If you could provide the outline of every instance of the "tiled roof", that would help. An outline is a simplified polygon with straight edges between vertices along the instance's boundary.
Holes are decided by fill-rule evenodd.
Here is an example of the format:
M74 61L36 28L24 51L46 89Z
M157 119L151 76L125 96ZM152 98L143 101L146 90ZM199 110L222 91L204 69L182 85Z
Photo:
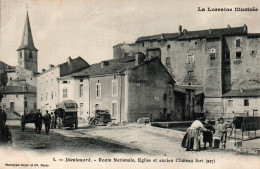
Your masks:
M232 90L224 94L223 97L260 97L260 89L245 89L241 90Z
M137 65L135 65L135 56L130 56L132 57L127 57L115 59L107 60L96 64L90 65L90 67L83 70L79 72L72 74L68 76L64 76L64 78L74 77L89 76L93 76L104 75L120 73L128 69L132 69L140 66L147 63L154 61L158 59L157 57L148 59L144 59L144 61ZM161 65L169 75L171 77L172 77L164 66L163 66L161 62L159 61L159 62ZM108 64L102 67L101 66L102 62L106 64Z
M198 95L203 93L203 88L202 86L188 85L175 85L174 88L175 91L179 92L186 93L186 91L187 89L196 91L195 92L195 95Z
M161 34L150 36L140 37L135 41L137 42L148 41L164 39L175 39L182 40L187 39L206 38L215 38L223 36L232 35L236 35L247 34L247 31L244 30L244 26L240 27L228 28L215 29L212 29L196 31L187 31L186 33L182 32L182 34L177 33L173 33Z
M138 42L145 41L149 41L163 39L176 39L179 35L179 33L163 33L163 34L148 36L140 37L135 41Z
M71 61L72 67L69 66L68 62L63 63L53 67L52 68L45 71L37 75L38 76L40 76L58 67L60 67L60 71L61 73L60 75L61 77L64 76L71 74L89 67L89 65L84 59L79 56L80 57L74 58L76 59L71 59Z
M21 93L36 93L36 87L32 86L28 84L21 84L23 85L15 86L6 86L1 88L1 92L4 94L8 94Z
M80 76L92 76L97 75L112 74L121 72L127 69L135 67L135 57L133 56L131 57L126 57L122 58L114 59L103 61L99 63L90 65L90 67L85 69L84 70L77 73L72 74L73 77ZM101 68L101 67L102 62L106 62L109 64Z

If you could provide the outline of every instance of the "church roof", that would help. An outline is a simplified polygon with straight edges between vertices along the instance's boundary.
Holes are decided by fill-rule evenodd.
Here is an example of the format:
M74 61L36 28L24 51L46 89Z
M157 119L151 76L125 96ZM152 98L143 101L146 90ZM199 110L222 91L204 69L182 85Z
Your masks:
M34 46L34 44L31 30L30 23L29 19L28 12L27 13L24 29L23 35L20 47L16 50L18 51L23 49L27 49L31 50L38 51Z

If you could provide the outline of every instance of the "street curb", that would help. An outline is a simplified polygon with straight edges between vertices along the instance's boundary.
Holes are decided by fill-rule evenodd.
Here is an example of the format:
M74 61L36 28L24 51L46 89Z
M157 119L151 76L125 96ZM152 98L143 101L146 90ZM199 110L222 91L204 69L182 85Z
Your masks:
M179 131L170 129L155 127L148 124L147 125L143 125L137 124L139 125L129 125L130 127L141 128L148 132L150 132L163 135L166 136L170 136L180 138L182 139L184 136L186 132ZM159 134L158 132L159 130Z

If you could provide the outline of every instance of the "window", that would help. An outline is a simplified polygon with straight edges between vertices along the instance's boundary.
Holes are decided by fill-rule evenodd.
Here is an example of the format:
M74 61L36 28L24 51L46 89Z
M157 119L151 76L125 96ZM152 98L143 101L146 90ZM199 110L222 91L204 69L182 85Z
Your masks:
M83 97L83 85L80 85L79 92L79 97Z
M191 81L189 84L188 82L188 85L192 85Z
M98 105L100 104L95 104L95 109L98 110L100 106Z
M166 57L166 66L170 66L171 62L170 64L170 57Z
M101 82L100 84L98 79L98 83L96 85L96 98L101 98Z
M37 103L34 103L34 109L37 109Z
M257 54L257 50L251 50L250 53L251 56L255 56Z
M80 103L80 115L84 114L83 113L83 103Z
M112 109L111 107L112 111L111 109L112 115L112 117L116 117L118 112L118 105L117 101L113 101L112 104Z
M27 101L24 101L24 108L27 108Z
M51 93L51 99L53 99L53 90Z
M249 100L248 99L244 99L244 106L249 106Z
M228 100L228 107L233 107L233 100Z
M210 60L215 60L216 56L216 51L213 47L210 51Z
M188 75L191 76L195 75L194 74L194 72L192 71L188 71Z
M241 52L236 52L236 59L241 59Z
M10 82L12 79L12 77L10 77Z
M22 59L22 51L20 51L19 55L20 53L20 59Z
M225 54L225 60L230 60L230 54L231 53L227 52Z
M169 97L171 97L173 93L173 86L174 85L170 84L168 86L168 93Z
M118 94L118 80L117 79L113 79L112 82L112 96L117 96Z
M69 83L67 81L63 81L62 83Z
M63 98L67 98L68 96L68 94L67 89L63 89Z
M167 50L170 50L171 46L169 45L167 45Z
M15 102L10 102L10 110L13 111L14 111L15 106L14 103Z
M29 54L29 58L32 59L33 58L32 53L32 51L30 51Z
M199 42L195 41L195 45L199 44L197 43Z
M242 40L238 39L236 41L236 47L241 47L241 41Z
M80 79L80 82L83 82L83 79Z
M188 63L191 64L189 63L194 63L194 56L192 55L187 55L187 63Z

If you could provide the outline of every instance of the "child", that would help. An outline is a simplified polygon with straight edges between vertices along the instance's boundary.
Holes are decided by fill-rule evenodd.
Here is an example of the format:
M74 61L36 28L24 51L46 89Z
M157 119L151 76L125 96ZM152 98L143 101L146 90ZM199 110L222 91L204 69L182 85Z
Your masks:
M222 117L217 121L219 121L218 132L219 130L220 142L220 147L221 145L220 149L225 149L226 147L227 131L227 127L228 129L231 125L232 124L224 123L224 119Z
M203 131L203 135L204 149L206 149L206 143L209 143L209 149L213 148L212 147L213 137L213 133L214 135L215 131L214 127L210 124L208 119L206 119L205 122L204 126L207 130L208 131Z

